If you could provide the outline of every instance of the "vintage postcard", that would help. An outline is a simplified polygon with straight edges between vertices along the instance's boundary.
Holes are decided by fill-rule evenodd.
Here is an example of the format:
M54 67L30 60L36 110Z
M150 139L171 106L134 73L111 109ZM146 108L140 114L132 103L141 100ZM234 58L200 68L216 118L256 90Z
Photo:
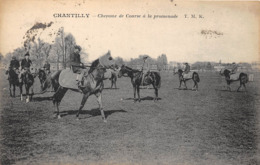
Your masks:
M259 164L260 119L259 115L260 105L260 29L260 3L256 1L189 1L167 0L159 1L145 0L141 1L135 0L94 0L0 0L0 160L0 164L6 165L11 164L132 164L184 164L191 165L212 164L221 165L232 164L236 165Z

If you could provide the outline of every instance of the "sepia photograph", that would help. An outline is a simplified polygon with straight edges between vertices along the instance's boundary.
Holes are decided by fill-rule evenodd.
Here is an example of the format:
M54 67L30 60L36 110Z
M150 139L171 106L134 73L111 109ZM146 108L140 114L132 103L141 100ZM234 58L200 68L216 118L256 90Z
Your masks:
M188 1L172 0L145 0L141 1L135 0L94 0L0 0L0 165L9 165L134 165L256 165L260 163L260 12L260 3L256 1L208 1L192 0Z

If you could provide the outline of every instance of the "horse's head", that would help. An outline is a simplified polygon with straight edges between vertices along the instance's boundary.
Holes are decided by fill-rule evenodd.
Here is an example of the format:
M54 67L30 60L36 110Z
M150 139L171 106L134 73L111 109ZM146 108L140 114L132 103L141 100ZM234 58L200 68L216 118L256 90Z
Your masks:
M124 65L122 65L119 70L118 75L119 79L120 78L126 74L128 73L128 68Z
M45 80L46 78L46 74L44 70L43 69L39 69L37 73L39 79L41 80Z
M114 60L111 55L110 51L107 52L107 53L99 58L99 61L100 65L107 69L109 68L114 69L115 69L115 67L116 65Z
M182 76L183 72L183 70L182 69L178 69L177 73L174 74L179 74L177 75Z
M221 77L222 76L229 77L230 71L227 69L221 69L220 72Z

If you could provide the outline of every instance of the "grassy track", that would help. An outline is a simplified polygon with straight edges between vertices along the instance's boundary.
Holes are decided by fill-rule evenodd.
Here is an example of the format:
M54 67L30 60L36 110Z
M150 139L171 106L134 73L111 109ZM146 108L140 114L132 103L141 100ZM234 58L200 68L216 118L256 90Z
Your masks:
M81 94L69 91L61 103L62 118L58 120L53 118L54 111L50 97L53 93L38 94L40 81L36 80L34 101L27 104L20 101L19 97L9 98L8 83L2 71L1 73L0 90L1 88L0 122L1 130L0 134L1 164L120 164L248 164L257 164L257 160L259 141L259 131L260 85L260 76L255 74L255 81L247 84L248 92L234 92L238 86L238 82L231 85L233 92L226 92L224 86L225 80L215 73L200 73L199 91L183 90L178 90L178 77L166 72L162 74L162 83L159 93L160 100L154 103L151 99L154 95L154 89L141 89L142 102L133 104L133 90L129 78L119 78L117 84L119 89L104 89L103 94L103 104L108 123L102 121L95 96L91 96L87 102L78 121L75 116L81 100ZM194 84L188 81L187 85L190 90ZM105 81L105 87L109 87L111 82Z

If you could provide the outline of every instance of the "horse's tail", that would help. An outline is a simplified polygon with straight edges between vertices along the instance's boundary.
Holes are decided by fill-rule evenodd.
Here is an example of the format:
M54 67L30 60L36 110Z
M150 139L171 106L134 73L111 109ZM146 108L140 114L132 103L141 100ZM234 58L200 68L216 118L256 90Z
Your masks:
M196 72L194 72L193 75L193 80L197 81L195 82L200 82L199 74Z
M52 85L53 87L58 85L55 83L58 83L60 72L61 74L61 70L57 70L59 71L56 71L47 77L45 81L43 83L42 92L40 93L45 93L49 87L50 88Z
M161 86L161 77L159 72L156 72L154 73L155 75L156 82L155 86L156 88L160 88Z

